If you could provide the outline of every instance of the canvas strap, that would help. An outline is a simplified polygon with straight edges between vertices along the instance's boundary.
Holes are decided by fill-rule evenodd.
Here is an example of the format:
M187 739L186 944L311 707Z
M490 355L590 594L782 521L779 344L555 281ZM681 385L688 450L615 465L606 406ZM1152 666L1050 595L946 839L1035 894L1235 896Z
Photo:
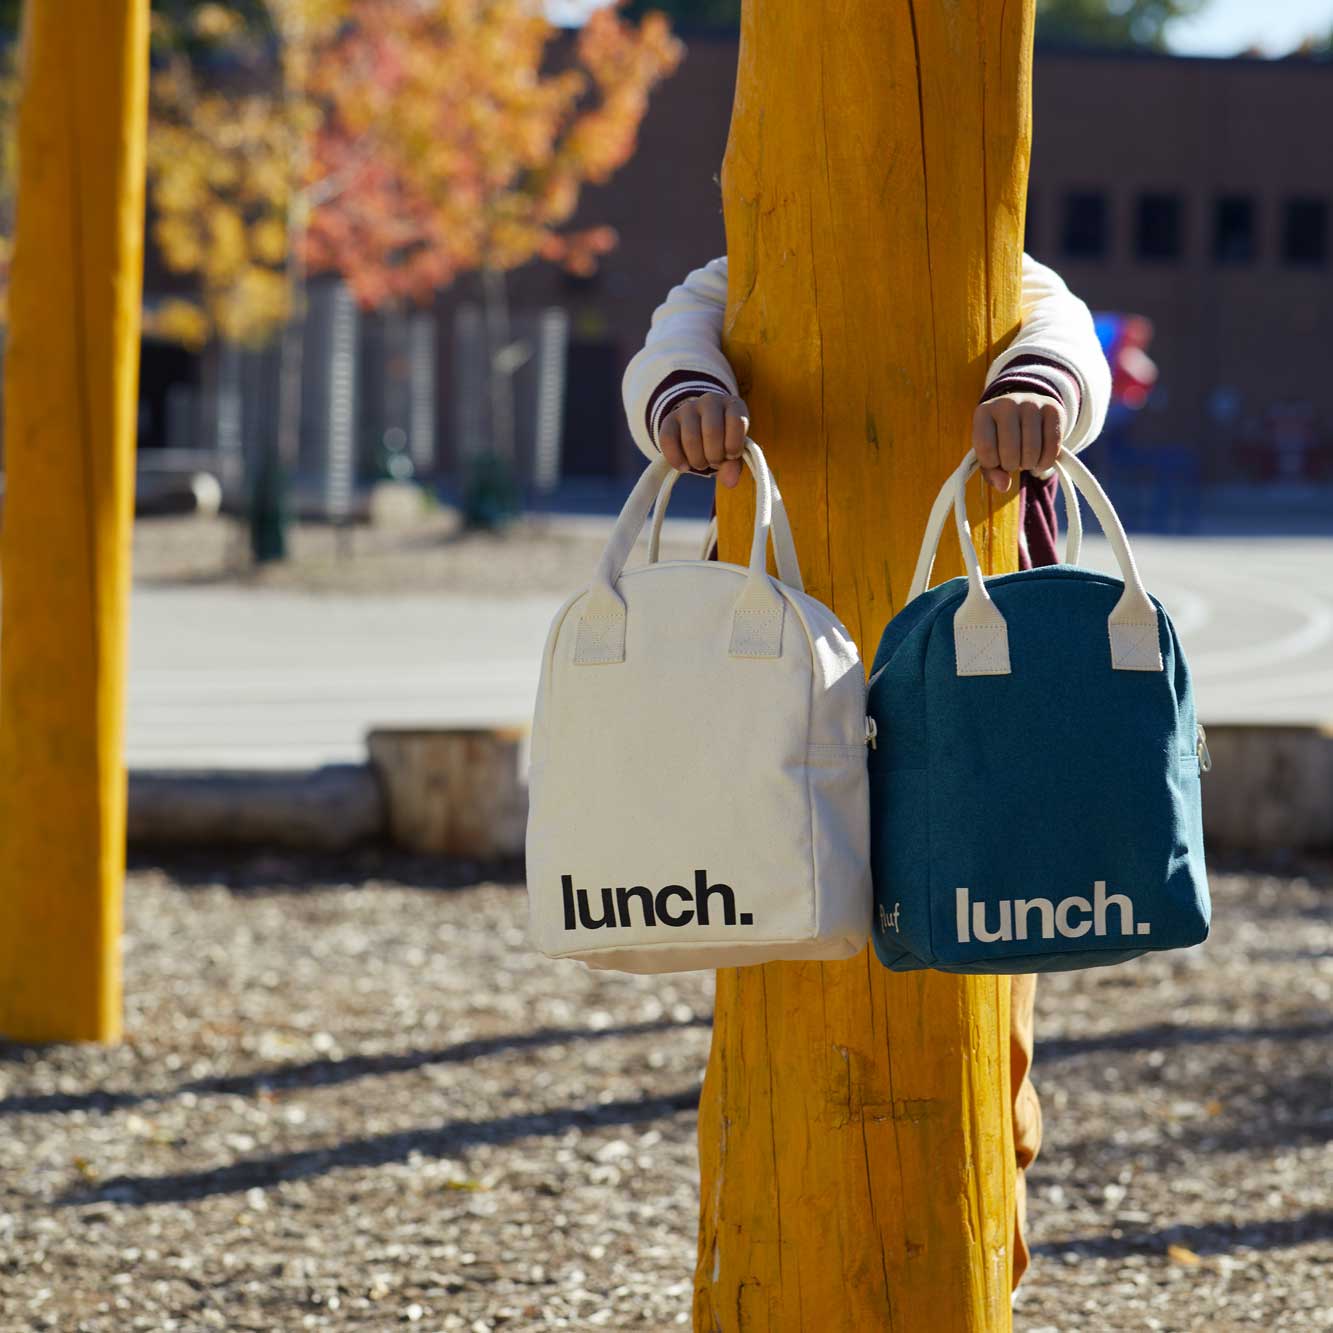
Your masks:
M789 520L776 480L772 480L772 514L771 539L779 577L782 582L798 591L805 591ZM648 564L655 563L659 560L661 531L668 501L677 482L683 474L674 468L662 484L654 508L646 559ZM716 520L711 520L705 534L700 560L707 558L717 534Z
M734 607L729 653L735 657L779 658L786 603L766 569L767 547L772 536L781 582L800 590L800 572L785 515L774 525L774 485L760 446L747 437L743 457L754 477L756 496L754 528L747 575ZM574 659L576 666L624 662L627 608L616 586L656 496L663 491L669 495L675 472L663 458L651 461L632 489L608 539L584 600L577 629Z
M943 485L930 514L909 595L909 602L926 591L947 513L952 507L969 583L968 593L954 618L957 671L959 675L1009 675L1008 626L986 589L966 515L965 486L979 462L971 449ZM1066 557L1071 564L1081 546L1082 528L1078 512L1078 492L1086 498L1109 542L1123 577L1124 591L1108 618L1108 637L1113 670L1159 671L1164 669L1159 646L1157 609L1145 590L1121 522L1099 482L1076 456L1062 453L1056 464L1070 521Z
M950 477L938 494L926 523L924 536L907 601L915 600L929 586L935 558L944 525L953 507L954 495ZM1064 498L1067 530L1064 564L1076 564L1081 556L1083 528L1077 492L1068 474L1063 468L1064 455L1057 462L1055 469Z

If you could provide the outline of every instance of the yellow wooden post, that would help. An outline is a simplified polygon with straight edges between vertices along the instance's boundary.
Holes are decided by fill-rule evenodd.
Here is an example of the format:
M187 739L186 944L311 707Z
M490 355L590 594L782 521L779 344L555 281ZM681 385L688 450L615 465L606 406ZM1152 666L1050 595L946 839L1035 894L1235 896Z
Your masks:
M125 821L123 709L142 271L149 0L31 0L25 7L18 136L17 226L10 286L4 393L6 487L0 555L3 571L0 646L0 1033L21 1040L117 1040L121 1029L120 933Z
M841 0L744 0L735 105L721 178L730 270L724 345L752 411L751 432L770 458L791 515L808 590L835 608L870 660L887 619L903 604L930 502L966 449L987 362L1016 331L1029 140L1033 0ZM700 1109L701 1225L694 1312L695 1329L999 1333L1008 1329L1014 1189L1007 1049L1008 979L888 973L868 952L846 963L773 965L719 972L713 1046ZM972 495L978 544L993 571L1016 567L1015 504ZM722 558L735 560L748 545L753 487L720 492ZM945 535L937 577L962 570L955 543Z

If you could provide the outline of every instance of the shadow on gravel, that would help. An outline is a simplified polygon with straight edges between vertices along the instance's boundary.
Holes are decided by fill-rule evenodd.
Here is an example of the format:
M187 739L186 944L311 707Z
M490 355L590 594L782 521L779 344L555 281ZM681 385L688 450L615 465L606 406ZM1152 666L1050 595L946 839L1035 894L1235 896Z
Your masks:
M1040 1243L1033 1248L1036 1254L1055 1255L1073 1253L1090 1257L1117 1258L1141 1254L1164 1256L1168 1245L1181 1245L1201 1255L1227 1253L1238 1248L1259 1249L1278 1249L1333 1237L1333 1211L1317 1210L1294 1217L1242 1224L1220 1224L1193 1226L1174 1226L1154 1231L1130 1233L1119 1236L1078 1237Z
M1295 1070L1279 1080L1247 1084L1241 1093L1232 1092L1217 1119L1183 1121L1172 1124L1142 1122L1122 1140L1102 1138L1060 1142L1050 1148L1049 1159L1059 1157L1078 1162L1098 1161L1104 1164L1132 1161L1139 1168L1168 1173L1182 1169L1182 1158L1219 1153L1263 1154L1265 1161L1281 1149L1318 1145L1333 1141L1333 1108L1325 1055L1321 1048L1313 1052L1313 1068ZM1221 1074L1249 1069L1245 1051L1227 1052L1225 1069L1216 1065L1196 1071L1193 1078L1221 1088Z
M473 887L482 882L519 887L526 883L522 858L485 863L406 853L380 843L369 843L343 852L319 853L286 849L224 846L180 848L168 847L136 847L129 852L129 871L157 870L169 877L174 886L184 889L224 887L235 892L262 896L274 893L354 886L452 890Z
M243 1160L214 1170L158 1176L111 1176L92 1189L70 1191L54 1201L61 1206L78 1206L102 1201L138 1205L191 1200L273 1185L282 1181L317 1176L340 1168L373 1167L404 1162L413 1154L439 1158L452 1157L466 1148L481 1145L496 1146L535 1136L555 1136L573 1128L590 1129L647 1123L695 1111L702 1088L698 1084L667 1095L559 1108L486 1120L455 1120L431 1129L420 1129L351 1140L335 1146Z
M1204 1152L1252 1151L1257 1148L1270 1152L1282 1148L1317 1145L1333 1141L1333 1096L1325 1053L1320 1051L1315 1068L1292 1073L1278 1081L1262 1084L1229 1117L1230 1127L1219 1133L1200 1136L1199 1147Z
M1300 1041L1333 1035L1333 1021L1277 1026L1207 1026L1160 1024L1084 1038L1062 1038L1042 1039L1038 1033L1035 1059L1041 1063L1109 1051L1140 1051L1175 1047L1251 1041Z
M518 1051L559 1044L644 1036L662 1032L710 1026L711 1014L684 1021L660 1020L600 1028L548 1028L472 1040L433 1049L302 1062L263 1069L240 1075L229 1075L186 1082L167 1090L126 1093L94 1090L88 1093L19 1095L0 1099L0 1115L61 1113L72 1111L103 1113L165 1100L185 1094L255 1095L299 1087L339 1085L364 1078L392 1074L432 1065L463 1063L497 1053ZM6 1053L0 1044L0 1059Z

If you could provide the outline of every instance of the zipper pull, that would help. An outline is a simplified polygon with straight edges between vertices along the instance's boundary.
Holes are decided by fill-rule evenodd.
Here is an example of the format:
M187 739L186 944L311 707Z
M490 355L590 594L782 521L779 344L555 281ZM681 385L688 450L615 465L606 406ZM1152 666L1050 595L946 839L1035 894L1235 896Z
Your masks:
M1202 724L1196 722L1197 743L1196 750L1199 760L1200 773L1205 773L1211 770L1212 766L1211 755L1207 745L1205 729Z
M868 715L865 718L865 740L871 749L877 748L876 742L877 738L877 724L874 718Z

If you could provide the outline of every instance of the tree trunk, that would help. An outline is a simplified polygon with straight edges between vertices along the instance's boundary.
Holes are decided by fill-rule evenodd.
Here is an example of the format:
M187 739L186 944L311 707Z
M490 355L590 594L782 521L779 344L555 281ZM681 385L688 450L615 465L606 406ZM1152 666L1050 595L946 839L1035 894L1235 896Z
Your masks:
M1028 151L1033 0L962 0L947 6L908 0L845 0L835 7L796 0L744 0L736 98L722 174L730 278L723 344L751 410L751 432L771 461L790 513L808 591L833 605L870 662L883 626L903 604L931 500L966 450L987 362L1017 330ZM866 952L847 963L771 965L718 972L714 1041L700 1108L701 1224L694 1313L697 1330L846 1329L996 1333L1008 1329L1015 1182L1008 1084L1008 978L890 973ZM1017 567L1015 504L977 493L978 545L992 572ZM753 513L752 485L719 492L722 559L744 561ZM956 551L945 542L938 579L962 568Z
M291 315L283 330L280 348L279 395L279 416L277 434L277 456L283 472L289 480L299 464L305 334L306 288L304 265L295 252L289 262L289 282ZM294 247L300 246L299 231L294 229L290 231Z
M21 1040L116 1040L121 1030L120 934L125 830L123 715L142 278L149 0L90 5L77 0L44 0L26 6L18 132L19 190L4 397L8 477L3 542L3 652L0 656L0 1033Z
M290 518L290 488L299 464L305 334L307 277L304 247L310 208L307 177L310 150L304 133L295 135L289 163L289 190L286 221L288 254L286 267L289 313L279 344L278 405L275 442L265 435L263 459L257 481L252 518L252 546L256 559L263 561L287 558L287 530ZM304 97L308 59L306 29L295 9L281 28L284 111L289 125L295 122L296 110Z
M263 433L263 453L252 499L252 550L256 560L262 562L286 559L292 483L299 463L306 311L306 274L303 253L306 211L299 184L304 169L299 160L293 166L294 187L288 209L288 246L287 276L290 311L279 343L277 438Z
M485 262L481 268L485 319L488 385L491 409L491 449L512 473L515 464L515 439L512 376L507 357L510 340L510 317L505 272Z

